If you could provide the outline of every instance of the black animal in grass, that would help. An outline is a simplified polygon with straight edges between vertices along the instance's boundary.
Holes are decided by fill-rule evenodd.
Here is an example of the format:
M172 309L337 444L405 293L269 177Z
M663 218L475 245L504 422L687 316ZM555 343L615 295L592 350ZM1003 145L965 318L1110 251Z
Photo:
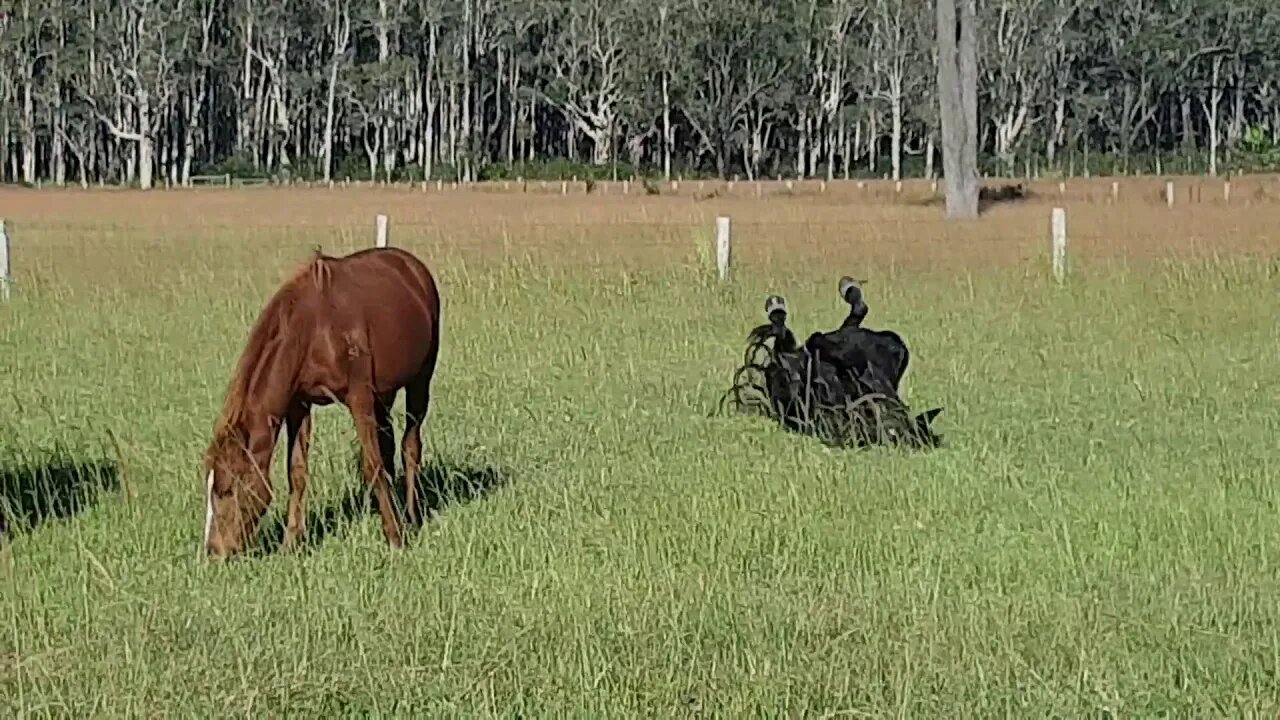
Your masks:
M850 314L836 331L812 333L802 346L787 325L787 308L782 296L769 296L764 309L769 322L753 329L749 334L746 356L728 396L742 411L753 411L772 417L790 430L815 435L828 444L865 447L876 443L937 448L943 439L930 428L941 407L913 416L898 392L911 355L904 341L895 332L861 327L868 311L860 285L848 276L840 279L839 294L850 306Z

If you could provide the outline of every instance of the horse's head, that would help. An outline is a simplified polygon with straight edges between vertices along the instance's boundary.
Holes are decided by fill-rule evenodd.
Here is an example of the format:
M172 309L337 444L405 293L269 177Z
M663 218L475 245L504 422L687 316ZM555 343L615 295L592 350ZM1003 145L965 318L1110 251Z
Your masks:
M216 434L206 454L204 463L206 503L203 545L206 553L217 558L225 558L240 552L257 531L259 523L270 503L271 489L266 477L266 468L259 468L248 450L246 439L238 432L224 431Z

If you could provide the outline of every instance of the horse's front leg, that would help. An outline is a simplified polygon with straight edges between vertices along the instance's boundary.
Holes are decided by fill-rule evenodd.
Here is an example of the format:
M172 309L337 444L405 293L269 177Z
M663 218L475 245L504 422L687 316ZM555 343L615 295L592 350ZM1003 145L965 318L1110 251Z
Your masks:
M311 415L309 407L303 403L292 407L286 416L287 440L288 444L287 469L290 491L288 500L286 529L283 544L284 550L291 550L306 537L306 518L304 498L308 480L307 458L309 450L311 423Z

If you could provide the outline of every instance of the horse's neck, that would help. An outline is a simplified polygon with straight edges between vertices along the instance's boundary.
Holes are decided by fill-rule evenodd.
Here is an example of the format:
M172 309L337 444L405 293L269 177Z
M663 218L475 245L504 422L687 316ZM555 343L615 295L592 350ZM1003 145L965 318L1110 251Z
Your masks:
M224 432L225 436L221 444L225 447L235 447L251 456L264 470L270 463L283 414L272 414L260 409L246 409Z
M280 425L289 409L293 396L298 367L298 359L283 346L277 346L274 352L264 352L252 363L245 368L247 376L241 389L242 395L240 409L229 431L242 440L252 454L260 460L264 457L269 458L274 446ZM282 342L290 342L292 338L281 338Z

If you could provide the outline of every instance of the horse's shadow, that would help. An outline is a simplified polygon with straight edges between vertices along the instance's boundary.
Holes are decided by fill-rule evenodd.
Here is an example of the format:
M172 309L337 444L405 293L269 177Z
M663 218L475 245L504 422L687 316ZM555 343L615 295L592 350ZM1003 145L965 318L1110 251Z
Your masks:
M506 471L490 465L473 465L443 461L421 463L417 481L418 505L422 522L427 522L451 506L464 504L483 497L507 484L511 478ZM360 472L358 456L346 492L338 499L315 509L308 509L305 549L315 549L332 537L340 537L355 522L370 514L377 514L376 503ZM286 519L282 512L276 512L265 523L261 534L263 552L276 552L283 547ZM418 527L409 527L404 516L405 480L402 471L392 480L393 499L407 539Z
M119 466L114 462L99 459L91 460L80 459L67 452L59 450L42 459L6 465L0 459L0 539L15 531L29 532L49 522L66 520L96 505L104 494L117 491L120 486Z

